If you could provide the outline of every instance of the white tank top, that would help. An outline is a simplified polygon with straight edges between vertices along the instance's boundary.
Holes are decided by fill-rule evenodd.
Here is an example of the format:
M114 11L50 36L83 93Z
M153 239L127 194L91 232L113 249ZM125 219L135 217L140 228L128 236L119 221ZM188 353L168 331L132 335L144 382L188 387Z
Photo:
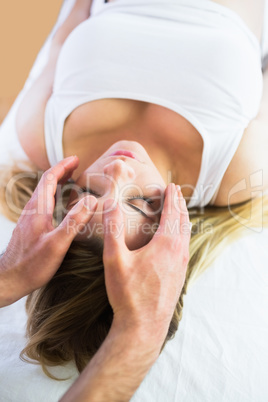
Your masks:
M149 102L171 109L186 118L198 131L202 137L204 143L200 175L188 207L207 205L212 198L238 146L244 131L248 124L256 115L259 109L262 91L261 51L257 39L238 15L231 10L209 0L117 0L113 2L99 5L88 20L79 25L70 35L64 44L59 57L56 70L53 93L47 105L45 115L45 136L47 153L51 166L63 158L62 138L64 122L68 115L78 106L94 100L106 98L123 98Z

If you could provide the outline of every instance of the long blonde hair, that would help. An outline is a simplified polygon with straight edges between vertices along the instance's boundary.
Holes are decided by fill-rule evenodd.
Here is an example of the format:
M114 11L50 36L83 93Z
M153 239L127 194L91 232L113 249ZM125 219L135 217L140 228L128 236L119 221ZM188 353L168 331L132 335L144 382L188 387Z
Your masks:
M54 366L74 360L79 371L83 369L101 345L110 328L113 317L113 313L107 297L104 279L104 269L100 250L93 245L73 242L58 271L47 285L28 296L26 306L28 314L27 331L28 343L20 355L24 360L39 362L47 375L54 378L48 370L47 366ZM190 258L185 282L172 319L164 345L170 339L174 336L182 317L183 297L189 287L211 264L217 257L225 246L238 237L255 227L268 223L268 203L261 197L231 208L221 208L209 207L201 211L190 211L190 217L193 224L190 246ZM4 169L1 176L0 197L2 210L9 219L16 222L22 210L31 196L41 176L40 173L34 171L32 166L14 165L12 169Z

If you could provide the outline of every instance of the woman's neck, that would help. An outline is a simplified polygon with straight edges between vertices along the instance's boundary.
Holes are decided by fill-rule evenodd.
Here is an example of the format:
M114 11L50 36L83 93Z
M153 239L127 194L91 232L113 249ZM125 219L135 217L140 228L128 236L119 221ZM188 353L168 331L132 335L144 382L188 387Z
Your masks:
M203 141L196 129L184 118L175 112L158 105L123 99L105 99L85 104L74 110L71 115L67 118L64 129L63 137L64 157L76 154L80 159L80 165L75 174L75 178L116 142L122 140L137 141L144 147L161 174L166 183L173 182L185 186L184 195L190 196L198 178L201 165Z

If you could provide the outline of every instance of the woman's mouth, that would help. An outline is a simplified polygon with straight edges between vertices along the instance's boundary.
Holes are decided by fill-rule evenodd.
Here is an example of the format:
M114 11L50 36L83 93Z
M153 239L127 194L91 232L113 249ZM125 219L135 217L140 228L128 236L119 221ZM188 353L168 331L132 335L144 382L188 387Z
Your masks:
M119 150L117 151L116 151L109 155L110 156L124 156L129 157L133 159L139 160L134 153L131 152L126 150Z

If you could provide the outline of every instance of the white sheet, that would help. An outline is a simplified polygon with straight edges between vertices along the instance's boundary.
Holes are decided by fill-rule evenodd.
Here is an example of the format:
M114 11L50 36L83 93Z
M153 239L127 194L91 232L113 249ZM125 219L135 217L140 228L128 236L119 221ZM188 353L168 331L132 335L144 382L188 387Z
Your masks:
M266 402L268 398L268 383L267 379L268 367L268 272L267 268L268 254L268 228L260 232L248 231L246 236L228 247L211 267L197 281L189 290L185 300L183 318L175 338L169 343L132 399L133 402ZM24 309L24 299L13 305L0 310L0 402L56 402L68 388L77 375L75 368L71 364L64 368L58 367L52 371L64 377L71 376L68 381L59 382L52 380L45 376L39 366L33 365L20 361L19 354L25 343L24 337L26 317ZM27 158L17 142L14 124L14 116L22 93L4 123L0 128L0 163L6 163L13 157ZM0 250L4 249L15 226L0 215ZM48 41L42 51L26 85L26 89L38 74L45 61L48 47ZM74 0L66 0L60 18L64 18L71 6Z
M268 398L268 384L267 380L268 366L268 272L267 268L268 254L268 229L260 233L252 232L229 247L209 270L203 274L190 290L185 298L185 307L179 330L174 340L170 341L133 398L132 402L234 402L266 402ZM68 368L56 368L55 373L65 376L73 375L69 381L59 382L51 380L44 375L39 367L19 361L19 353L25 344L24 331L26 318L24 310L24 299L15 304L0 310L0 402L34 402L38 401L55 402L65 392L76 377L76 371L70 363Z

